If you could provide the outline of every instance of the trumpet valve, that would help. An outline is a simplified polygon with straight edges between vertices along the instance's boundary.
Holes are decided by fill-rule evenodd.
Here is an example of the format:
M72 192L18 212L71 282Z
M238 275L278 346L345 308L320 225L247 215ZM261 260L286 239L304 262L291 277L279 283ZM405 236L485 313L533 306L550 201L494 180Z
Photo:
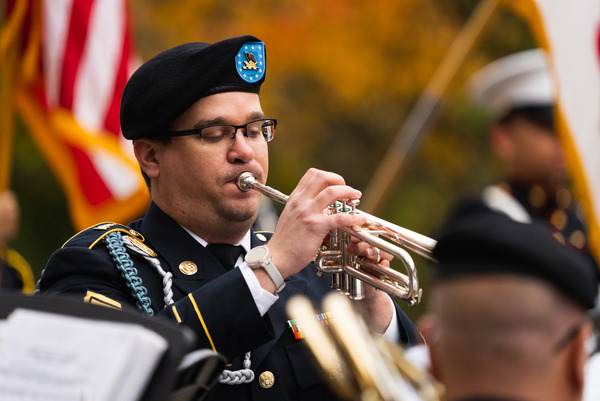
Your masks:
M360 200L358 199L352 199L348 201L348 206L349 204L350 208L349 212L352 214L356 214L357 210L357 206L360 204Z
M348 292L347 294L351 299L356 300L361 300L365 298L364 285L362 281L351 276L347 274L345 274L347 277Z

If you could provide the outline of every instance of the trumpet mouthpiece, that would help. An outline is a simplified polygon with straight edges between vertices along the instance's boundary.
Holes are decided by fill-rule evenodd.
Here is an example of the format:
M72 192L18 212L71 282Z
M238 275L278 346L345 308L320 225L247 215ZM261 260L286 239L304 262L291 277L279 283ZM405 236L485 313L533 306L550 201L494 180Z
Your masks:
M246 192L252 189L252 184L256 181L252 173L248 171L241 173L238 177L236 182L238 187L241 191Z

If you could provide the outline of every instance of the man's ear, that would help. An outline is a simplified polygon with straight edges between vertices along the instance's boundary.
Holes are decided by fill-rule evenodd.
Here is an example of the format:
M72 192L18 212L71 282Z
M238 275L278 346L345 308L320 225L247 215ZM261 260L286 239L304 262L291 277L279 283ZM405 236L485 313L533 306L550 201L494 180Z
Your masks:
M582 393L584 386L585 366L589 358L590 351L588 348L588 341L592 335L593 331L591 322L586 322L579 331L573 342L572 353L570 359L571 366L569 371L573 372L572 377L573 387L576 394Z
M505 126L497 125L492 128L490 135L490 142L492 149L499 159L505 162L509 162L512 160L514 152L514 142L511 134Z
M149 178L156 178L159 174L159 160L157 157L157 142L146 138L135 139L133 143L133 148L135 156L140 166L140 167Z

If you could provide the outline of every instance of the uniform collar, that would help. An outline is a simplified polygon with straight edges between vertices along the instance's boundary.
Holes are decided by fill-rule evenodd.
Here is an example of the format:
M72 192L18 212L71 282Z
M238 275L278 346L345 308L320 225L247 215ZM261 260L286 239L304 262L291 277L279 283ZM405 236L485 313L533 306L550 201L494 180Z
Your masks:
M251 249L251 230L248 230L247 232L241 241L237 243L236 243L232 245L240 246L243 248L246 253ZM203 246L206 247L208 244L208 242L188 229L182 226L181 226L188 234Z

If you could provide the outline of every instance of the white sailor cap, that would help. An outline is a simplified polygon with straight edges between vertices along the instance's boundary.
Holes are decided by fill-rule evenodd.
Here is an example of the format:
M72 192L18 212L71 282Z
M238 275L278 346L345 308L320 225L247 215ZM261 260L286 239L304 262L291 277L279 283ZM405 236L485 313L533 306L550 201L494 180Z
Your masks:
M546 54L542 49L530 49L501 58L483 67L470 78L467 85L471 96L475 102L499 118L515 109L527 107L552 106L553 102L553 88L547 65Z

